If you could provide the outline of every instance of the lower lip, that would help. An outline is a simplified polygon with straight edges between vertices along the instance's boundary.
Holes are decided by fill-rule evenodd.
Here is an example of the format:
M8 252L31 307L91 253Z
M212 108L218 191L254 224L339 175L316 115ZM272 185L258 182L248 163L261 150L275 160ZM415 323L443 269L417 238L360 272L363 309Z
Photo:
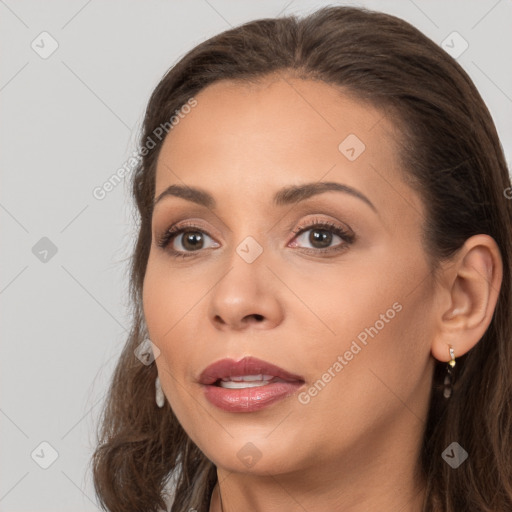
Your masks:
M229 389L214 385L203 385L206 398L215 406L223 410L230 412L251 412L259 410L296 393L299 388L303 386L303 382L295 381L297 382L279 382L268 384L262 386L239 389Z

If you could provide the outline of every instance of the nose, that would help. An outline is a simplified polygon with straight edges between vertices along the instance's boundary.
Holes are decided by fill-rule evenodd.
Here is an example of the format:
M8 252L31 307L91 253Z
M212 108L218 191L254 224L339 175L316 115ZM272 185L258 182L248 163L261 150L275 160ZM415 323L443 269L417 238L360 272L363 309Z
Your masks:
M225 330L267 329L275 327L281 323L283 318L283 309L277 282L273 274L267 266L263 254L252 263L245 262L236 252L231 260L229 268L213 288L210 295L209 316L216 329Z

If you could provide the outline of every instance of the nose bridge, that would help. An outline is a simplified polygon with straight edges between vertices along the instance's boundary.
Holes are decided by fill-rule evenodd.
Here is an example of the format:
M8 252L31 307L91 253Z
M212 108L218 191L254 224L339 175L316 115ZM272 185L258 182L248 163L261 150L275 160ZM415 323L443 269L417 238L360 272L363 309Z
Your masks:
M238 215L231 228L231 235L233 247L233 251L229 258L231 266L241 262L240 260L250 267L246 270L250 270L255 263L258 269L267 258L267 252L269 248L269 221L265 217L265 208L255 204L253 199L239 199L239 203L234 211L241 212L245 210L246 214ZM250 200L254 206L250 211L246 211ZM255 213L255 208L259 208L259 213ZM245 200L245 206L242 204Z
M269 263L270 249L270 242L267 224L264 218L256 219L255 215L250 215L241 219L236 223L237 227L233 229L233 245L229 260L231 271L239 273L241 278L255 286L255 290L259 289L259 285L269 277L270 271L265 267Z
M210 318L217 326L221 325L239 329L255 320L262 325L274 325L279 322L282 315L282 308L274 288L271 271L267 268L268 259L267 250L264 246L264 242L256 240L256 236L261 239L261 235L243 235L240 242L234 244L225 262L226 271L211 291ZM241 235L234 233L235 237Z

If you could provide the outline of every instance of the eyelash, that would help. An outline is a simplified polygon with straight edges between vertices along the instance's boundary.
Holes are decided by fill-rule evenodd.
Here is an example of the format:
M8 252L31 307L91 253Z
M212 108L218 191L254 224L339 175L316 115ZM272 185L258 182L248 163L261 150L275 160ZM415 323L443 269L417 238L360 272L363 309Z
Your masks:
M306 232L314 228L331 232L340 237L345 243L338 246L322 249L305 249L317 253L324 253L338 252L344 249L355 241L355 235L338 225L328 221L315 221L315 220L305 225L299 226L293 231L294 239L304 232ZM190 223L185 223L178 227L173 226L166 231L157 241L158 247L164 249L178 236L183 233L190 232L199 232L210 237L210 235L197 225ZM193 257L201 250L184 252L173 249L167 249L173 257Z

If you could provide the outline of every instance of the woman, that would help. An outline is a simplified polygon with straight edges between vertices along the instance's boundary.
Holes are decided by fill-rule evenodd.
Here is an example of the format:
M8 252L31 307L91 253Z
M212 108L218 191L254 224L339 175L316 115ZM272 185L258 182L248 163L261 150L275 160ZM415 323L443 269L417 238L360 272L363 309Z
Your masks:
M292 17L254 21L215 36L190 51L163 78L149 100L141 142L141 162L133 178L133 192L140 214L139 233L130 271L134 321L131 333L114 375L93 460L95 488L105 511L153 511L165 507L165 486L172 488L171 511L360 511L447 512L512 510L512 460L511 203L504 192L511 184L492 118L468 75L450 56L408 23L389 15L346 7L326 7L302 19ZM155 362L142 364L137 356L145 339L151 340Z

